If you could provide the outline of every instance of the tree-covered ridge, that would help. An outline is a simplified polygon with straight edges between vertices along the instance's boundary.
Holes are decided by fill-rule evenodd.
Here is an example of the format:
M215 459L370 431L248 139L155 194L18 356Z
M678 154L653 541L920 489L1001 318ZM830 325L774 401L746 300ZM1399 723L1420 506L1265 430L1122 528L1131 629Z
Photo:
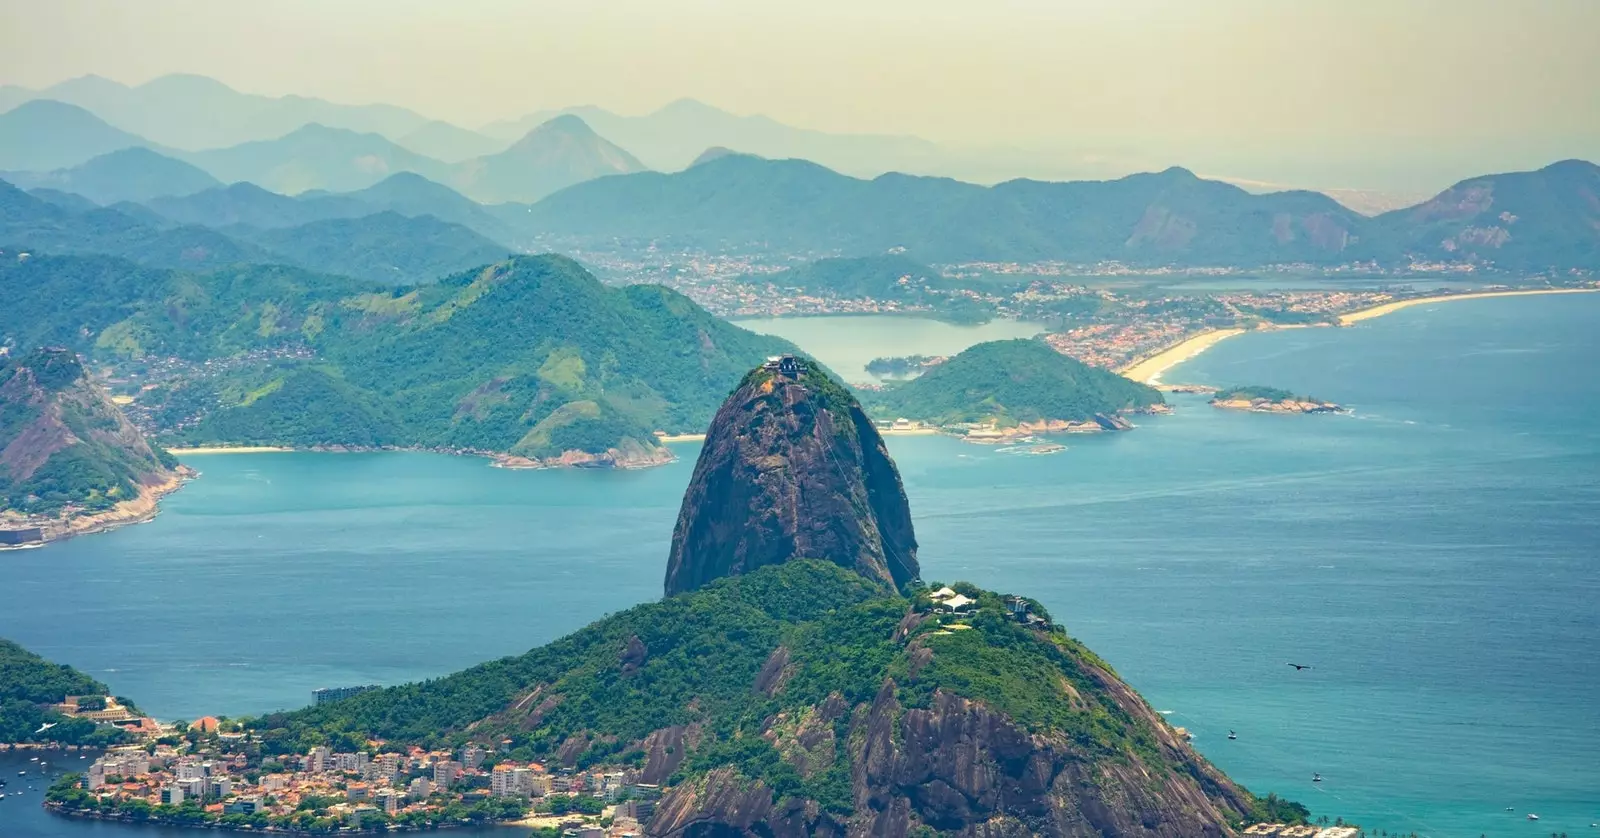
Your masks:
M167 452L151 448L100 388L88 379L74 353L59 349L42 349L20 356L0 356L0 511L23 515L53 514L68 506L85 511L99 511L138 497L141 487L168 481L176 464Z
M214 226L179 224L140 204L120 203L110 207L48 201L0 180L0 246L58 254L101 254L118 256L144 266L201 271L236 265L293 265L320 272L343 273L396 285L427 282L439 275L503 257L509 249L466 226L425 216L405 217L384 205L341 196L306 200L311 206L298 209L299 201L245 185L213 190L176 201L216 205L250 197L273 206L262 212L249 213L250 217L284 215L283 203L314 218L291 229L259 229L238 224L223 227L203 211L185 213Z
M811 800L841 819L861 813L851 767L882 708L893 705L897 712L947 713L952 702L1002 715L1038 748L1066 748L1080 761L1136 765L1151 789L1190 781L1202 764L1106 664L1054 624L1036 601L1024 600L1032 620L1020 620L1002 596L962 583L954 588L974 601L959 614L946 614L925 588L904 598L828 561L800 560L718 580L704 588L618 613L546 646L442 678L363 694L340 702L250 720L269 752L296 752L322 743L349 749L377 737L388 747L505 740L506 758L572 765L631 764L672 785L702 783L711 773L731 769L746 782L759 781L776 802L790 797ZM678 751L659 745L672 731Z
M7 639L0 638L0 743L49 742L105 744L122 738L118 731L101 731L95 723L85 720L71 720L49 709L49 705L61 703L66 696L105 696L110 693L105 684L71 667L50 662ZM129 707L129 702L121 699L120 704ZM47 723L52 727L40 730Z
M518 257L447 277L434 284L399 288L278 266L241 266L204 273L139 268L116 258L96 256L38 256L25 260L0 260L0 292L18 303L0 310L0 335L19 346L62 344L99 359L137 366L177 358L196 373L168 378L137 397L170 442L370 446L421 446L551 455L567 449L600 453L628 439L647 450L655 445L653 431L683 432L702 429L721 399L745 371L768 355L792 348L781 340L749 333L712 316L681 295L658 286L605 287L573 261L556 256Z
M978 344L933 367L916 379L887 386L884 390L863 394L869 410L880 418L910 418L938 424L978 422L994 419L1006 424L1047 420L1083 421L1099 415L1141 409L1163 403L1162 395L1152 388L1062 355L1038 340L1019 339Z

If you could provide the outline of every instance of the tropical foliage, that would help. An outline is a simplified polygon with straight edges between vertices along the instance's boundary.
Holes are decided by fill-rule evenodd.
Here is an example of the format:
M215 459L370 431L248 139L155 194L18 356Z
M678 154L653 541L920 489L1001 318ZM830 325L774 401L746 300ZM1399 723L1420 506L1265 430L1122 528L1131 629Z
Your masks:
M933 367L915 380L890 385L881 391L863 393L863 401L871 413L880 418L907 418L942 424L997 420L1004 424L1048 419L1082 421L1097 415L1147 407L1164 402L1159 391L1060 354L1041 341L1021 339L978 344Z

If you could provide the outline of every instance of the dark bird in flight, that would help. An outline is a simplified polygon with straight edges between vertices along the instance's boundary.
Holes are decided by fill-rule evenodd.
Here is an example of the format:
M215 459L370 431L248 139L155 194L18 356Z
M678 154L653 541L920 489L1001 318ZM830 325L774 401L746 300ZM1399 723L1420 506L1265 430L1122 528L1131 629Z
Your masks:
M1289 666L1293 667L1298 671L1313 668L1309 665L1304 665L1293 663L1288 663Z

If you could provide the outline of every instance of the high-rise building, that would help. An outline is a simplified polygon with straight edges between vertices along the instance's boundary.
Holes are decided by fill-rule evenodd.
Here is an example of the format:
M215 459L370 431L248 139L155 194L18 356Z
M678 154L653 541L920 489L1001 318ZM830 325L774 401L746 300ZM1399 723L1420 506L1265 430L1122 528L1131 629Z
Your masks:
M159 798L161 804L168 805L177 806L182 804L185 798L185 793L183 789L175 783L161 788Z
M440 761L433 764L433 782L447 788L453 785L463 772L461 763L454 761Z

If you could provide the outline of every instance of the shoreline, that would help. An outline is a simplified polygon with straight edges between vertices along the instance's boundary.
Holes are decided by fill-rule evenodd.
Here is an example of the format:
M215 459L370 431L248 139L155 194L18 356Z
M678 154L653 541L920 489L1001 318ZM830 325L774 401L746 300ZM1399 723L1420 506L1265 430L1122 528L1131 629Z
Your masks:
M1178 343L1123 368L1117 373L1131 380L1153 386L1161 385L1161 375L1174 367L1199 355L1220 342L1248 331L1242 328L1225 328L1206 331L1184 339Z
M168 448L167 451L175 456L228 454L283 453L295 452L293 448L274 446L198 446L185 448Z
M1122 376L1160 389L1165 386L1161 379L1163 374L1178 365L1194 358L1224 340L1253 330L1235 327L1204 331L1183 339L1177 343L1116 370ZM1546 288L1445 294L1396 300L1338 315L1337 325L1342 327L1389 314L1413 306L1462 300L1561 294L1600 293L1600 288ZM1255 330L1260 331L1315 327L1306 325L1278 325Z
M1549 288L1514 290L1472 292L1460 294L1450 294L1395 300L1371 307L1340 315L1338 319L1339 325L1344 326L1381 316L1413 306L1462 300L1506 297L1593 293L1600 292L1600 288Z
M199 473L192 468L180 464L164 482L141 487L136 497L118 503L108 509L69 518L58 518L34 521L27 520L2 522L27 529L37 527L41 535L40 540L0 546L0 551L42 548L50 544L80 536L108 532L125 526L148 523L156 519L160 511L160 501L198 477Z

